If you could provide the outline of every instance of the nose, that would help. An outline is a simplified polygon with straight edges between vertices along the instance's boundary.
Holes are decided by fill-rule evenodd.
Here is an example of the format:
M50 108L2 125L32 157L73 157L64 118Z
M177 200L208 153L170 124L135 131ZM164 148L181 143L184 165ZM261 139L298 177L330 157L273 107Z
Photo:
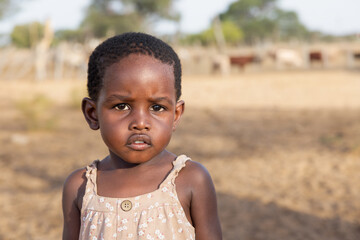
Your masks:
M144 110L133 110L131 116L131 120L129 126L129 130L140 130L138 131L146 130L150 130L150 120L148 115L146 111Z

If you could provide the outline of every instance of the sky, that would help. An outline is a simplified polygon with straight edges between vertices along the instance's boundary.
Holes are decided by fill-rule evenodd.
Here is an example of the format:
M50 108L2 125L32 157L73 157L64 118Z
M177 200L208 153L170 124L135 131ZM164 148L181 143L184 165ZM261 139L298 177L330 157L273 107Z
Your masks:
M360 0L278 0L279 6L283 9L296 11L301 22L311 30L319 30L327 33L339 35L351 33L360 33ZM84 15L85 10L91 0L26 0L20 7L19 11L5 20L0 20L0 33L9 33L15 24L22 24L33 21L39 21L43 22L50 17L53 26L55 30L62 29L73 29L77 28ZM194 33L202 31L208 27L212 18L216 15L226 10L230 3L236 0L176 0L176 9L181 13L180 31L186 33ZM156 32L161 33L172 33L176 31L175 24L163 23L156 28Z

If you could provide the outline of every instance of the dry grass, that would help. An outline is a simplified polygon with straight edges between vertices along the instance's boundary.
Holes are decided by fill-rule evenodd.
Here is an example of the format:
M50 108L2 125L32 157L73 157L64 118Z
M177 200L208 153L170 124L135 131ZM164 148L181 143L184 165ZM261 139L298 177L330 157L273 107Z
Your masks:
M186 102L186 112L169 148L176 153L185 153L206 166L212 175L218 194L219 208L225 240L250 239L258 240L285 239L309 239L324 240L347 239L351 240L360 239L360 192L358 188L360 181L360 97L360 74L355 72L335 71L320 71L300 72L289 72L249 73L225 78L204 76L185 77L183 85L184 98ZM89 130L74 100L85 88L85 81L64 81L35 84L28 82L0 82L0 107L2 114L0 121L0 166L2 170L0 177L0 215L0 239L60 239L62 228L61 205L61 190L64 179L72 169L84 166L97 158L101 158L106 152L98 133ZM16 106L16 102L30 99L39 94L44 94L56 104L48 112L57 117L57 127L50 130L27 131L26 120Z

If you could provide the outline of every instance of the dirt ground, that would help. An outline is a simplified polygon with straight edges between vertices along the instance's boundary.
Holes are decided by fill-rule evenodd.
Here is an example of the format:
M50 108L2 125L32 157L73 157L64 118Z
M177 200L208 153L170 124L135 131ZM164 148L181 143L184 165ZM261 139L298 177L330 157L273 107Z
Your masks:
M329 71L303 71L247 73L226 77L214 76L184 76L183 98L186 102L186 111L179 127L168 149L178 154L184 153L205 165L211 173L217 190L219 210L225 240L297 240L360 240L360 72L335 70ZM61 238L62 226L61 199L62 184L66 176L75 169L87 165L95 159L101 158L107 153L98 133L88 129L80 111L79 101L85 93L85 81L79 80L49 81L38 83L0 81L0 169L0 239L54 240Z

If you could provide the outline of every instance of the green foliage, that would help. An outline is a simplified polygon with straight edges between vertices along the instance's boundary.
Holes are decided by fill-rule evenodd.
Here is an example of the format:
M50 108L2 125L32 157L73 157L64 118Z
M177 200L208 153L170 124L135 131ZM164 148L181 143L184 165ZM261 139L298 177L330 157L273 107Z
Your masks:
M162 18L169 20L179 20L179 14L174 11L172 7L174 1L172 0L122 0L125 6L129 6L135 10L139 15L144 16Z
M261 19L271 17L272 12L276 9L276 0L238 0L230 5L227 11L219 16L222 19L226 19L231 20L235 22L239 21L250 22L255 19Z
M179 15L172 10L173 0L93 0L87 12L86 16L81 25L81 29L85 34L94 36L100 38L105 37L108 35L118 34L129 31L145 31L150 29L153 23L160 19L166 19L175 21L179 19Z
M285 11L280 9L276 9L276 17L274 22L276 26L276 30L278 35L276 37L280 40L288 40L291 38L296 38L300 39L304 38L308 38L309 34L309 32L303 24L301 24L296 13L292 11Z
M46 96L41 94L38 94L31 99L27 99L21 100L16 103L17 108L26 122L26 128L29 130L53 130L56 126L56 118L49 113L51 113L51 109L54 105L52 101Z
M210 28L198 34L194 34L187 37L189 38L185 41L187 41L192 44L195 43L199 43L202 45L203 45L207 46L215 43L215 36L212 28Z
M237 25L244 33L244 39L246 43L250 44L266 40L273 40L277 41L282 40L288 40L292 38L304 39L308 37L308 32L304 25L301 24L296 13L291 11L285 11L278 8L275 0L238 0L230 5L226 11L219 16L222 21L230 21Z
M85 19L81 27L84 32L89 35L93 35L95 37L100 38L105 37L109 35L119 34L124 32L133 31L143 31L144 29L142 25L141 19L139 15L131 13L128 14L118 15L117 14L104 16L102 13L95 11L91 11Z
M82 31L78 29L76 30L71 30L66 29L62 30L59 30L55 32L55 44L62 41L78 42L82 42L85 40L85 36L83 32Z
M11 40L13 44L19 47L25 48L29 48L33 46L44 34L44 25L38 22L33 22L33 23L21 25L16 25L13 29L11 33Z
M214 30L214 28L212 27L200 33L188 35L184 40L183 38L183 43L188 44L200 44L205 46L214 45L216 42ZM225 40L228 44L233 44L233 45L237 44L241 42L243 38L243 34L242 30L237 27L233 22L229 21L225 21L221 23L222 32Z
M233 22L229 21L225 21L223 22L222 23L222 30L224 35L225 41L229 44L237 44L242 41L243 37L244 37L243 32L243 31L236 26Z
M220 14L220 18L222 25L223 34L227 44L236 44L240 42L244 42L248 44L254 44L260 41L270 40L277 41L286 41L294 38L301 39L305 39L309 38L309 32L304 25L300 22L296 13L291 11L286 11L282 10L277 7L277 0L239 0L229 5L228 9L224 13ZM197 41L204 45L208 45L214 43L215 40L212 28L198 34L192 35L187 39L187 42L195 42Z

